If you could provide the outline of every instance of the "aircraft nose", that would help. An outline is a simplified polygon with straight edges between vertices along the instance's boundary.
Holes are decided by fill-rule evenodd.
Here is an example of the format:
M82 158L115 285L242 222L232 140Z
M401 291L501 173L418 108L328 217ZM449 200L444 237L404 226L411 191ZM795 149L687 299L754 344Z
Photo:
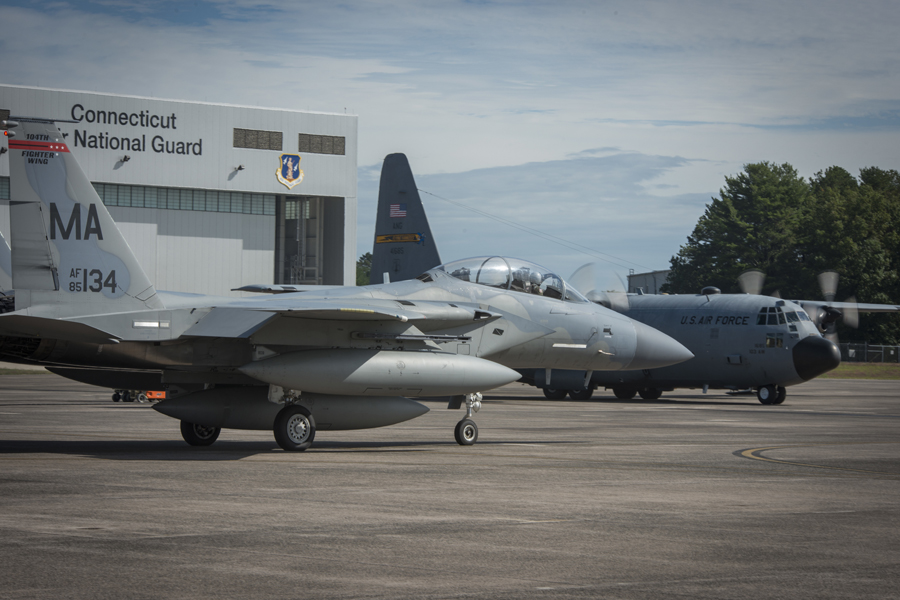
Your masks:
M627 367L628 370L659 368L676 364L686 361L695 356L679 342L667 335L645 324L635 321L633 323L636 335L636 345L634 357Z
M840 350L836 344L826 338L817 336L809 336L794 345L792 352L794 366L797 373L803 380L807 381L836 368L841 362Z

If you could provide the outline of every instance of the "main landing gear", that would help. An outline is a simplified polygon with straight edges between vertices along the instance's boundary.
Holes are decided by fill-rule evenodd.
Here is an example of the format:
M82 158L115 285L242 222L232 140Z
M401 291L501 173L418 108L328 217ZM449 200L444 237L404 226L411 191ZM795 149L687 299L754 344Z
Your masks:
M458 444L466 446L475 444L478 438L478 429L476 424L472 419L474 413L481 409L481 401L483 397L481 393L475 393L465 395L465 400L467 412L465 417L456 424L454 432L455 438Z
M786 397L786 387L771 385L772 384L758 387L757 394L758 400L765 405L777 405L783 403Z
M181 421L181 432L184 440L191 446L209 446L213 444L220 435L221 428L215 427L209 427L184 421Z
M281 448L287 451L304 451L312 445L316 431L315 420L308 409L299 404L289 404L279 411L275 419L274 428L274 434L276 441Z

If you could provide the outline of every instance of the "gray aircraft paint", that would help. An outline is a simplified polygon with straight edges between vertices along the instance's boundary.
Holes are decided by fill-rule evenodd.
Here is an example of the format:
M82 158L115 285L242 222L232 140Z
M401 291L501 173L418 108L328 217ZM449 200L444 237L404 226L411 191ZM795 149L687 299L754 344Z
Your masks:
M12 281L11 274L12 270L11 261L11 250L4 236L0 232L0 292L4 292L12 290Z
M800 384L839 365L839 353L836 347L822 338L814 323L807 321L795 324L797 331L790 331L788 326L755 325L760 308L775 307L780 299L750 295L620 295L606 298L604 304L616 311L665 333L680 342L694 354L694 358L674 366L636 370L594 371L558 368L565 365L548 363L544 368L520 368L525 380L540 387L567 390L580 390L590 380L590 386L638 390L643 389L708 388L741 389ZM392 159L384 162L379 200L379 215L384 214L396 191L384 185L384 181L399 181L412 179L407 160ZM399 262L395 259L392 280L410 279L419 275L418 268L430 269L439 265L437 256L429 254L424 266L415 252L407 252ZM816 311L825 305L840 309L851 306L842 303L814 301L785 302L791 311L805 310L813 319ZM894 312L900 310L898 305L853 304L852 308L865 312ZM409 211L416 210L423 222L410 223L411 228L427 228L427 218L420 202L417 206L407 205ZM766 348L769 334L784 336L781 348ZM373 250L373 264L385 260L382 249L377 243Z
M52 122L23 120L10 141L10 214L12 246L12 285L18 292L16 298L17 310L40 304L41 309L29 313L53 318L79 314L163 308L152 286L90 182L70 152L57 127Z
M395 398L398 378L412 377L419 396L472 394L513 381L520 376L510 368L568 366L585 370L622 369L632 364L663 366L687 360L692 354L668 336L573 294L567 302L464 281L437 269L425 280L362 287L329 288L240 299L156 292L74 158L59 144L60 132L48 121L22 119L10 149L11 183L17 209L11 212L12 272L21 309L0 316L0 357L58 367L63 375L80 366L91 374L73 378L103 384L103 370L117 369L108 380L118 382L128 370L145 382L150 371L179 398L179 413L195 400L198 406L228 400L226 390L204 389L212 385L243 385L256 393L261 389L279 389L292 420L311 390L331 397L333 402L316 401L310 412L328 407L329 419L366 427L398 422L416 416L396 402L379 402L379 398ZM117 270L116 285L107 296L100 290L73 289L78 279L65 279L61 267L106 273ZM304 383L290 375L317 354L331 364L333 383L321 376L312 390L282 388ZM365 421L337 415L355 405L350 401L378 387L384 388L383 396L373 397ZM276 417L276 440L288 450L284 430ZM119 268L128 271L130 283L119 286ZM260 418L254 423L269 422L270 406ZM452 370L466 375L447 377Z
M371 284L384 283L384 274L388 273L390 281L398 281L410 279L441 263L435 241L432 235L412 173L405 154L391 154L385 158L381 175L376 220L373 258L370 279Z

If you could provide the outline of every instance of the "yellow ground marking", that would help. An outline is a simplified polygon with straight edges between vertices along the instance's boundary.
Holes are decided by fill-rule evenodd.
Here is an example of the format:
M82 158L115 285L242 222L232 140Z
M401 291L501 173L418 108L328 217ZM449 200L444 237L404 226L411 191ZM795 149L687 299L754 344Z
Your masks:
M748 449L741 452L741 456L751 459L780 464L841 471L898 477L900 477L900 473L896 473L822 465L813 464L769 458L761 455L762 452L781 449L796 448L811 448L829 446L867 445L890 444L896 444L900 442L835 442L837 443L813 444L801 444L774 446Z

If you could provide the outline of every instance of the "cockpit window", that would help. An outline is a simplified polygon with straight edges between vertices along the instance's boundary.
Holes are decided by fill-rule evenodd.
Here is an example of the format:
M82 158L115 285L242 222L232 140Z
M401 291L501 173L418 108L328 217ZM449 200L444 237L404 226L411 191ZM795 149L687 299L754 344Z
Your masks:
M436 268L460 280L496 288L576 302L590 302L575 290L566 284L562 278L539 265L518 259L494 256L465 259L442 265Z
M802 321L810 321L808 315L803 311L785 311L779 306L777 307L764 307L760 309L757 320L757 325L782 325L787 324L792 326L792 331L796 330L796 323Z

